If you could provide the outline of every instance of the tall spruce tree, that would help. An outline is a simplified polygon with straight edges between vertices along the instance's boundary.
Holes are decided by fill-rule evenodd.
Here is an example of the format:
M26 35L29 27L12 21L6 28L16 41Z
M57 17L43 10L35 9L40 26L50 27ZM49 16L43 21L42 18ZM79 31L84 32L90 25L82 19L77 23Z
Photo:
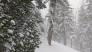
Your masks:
M69 8L70 10L69 3L68 3L68 0L50 0L50 10L49 9L50 17L49 16L50 26L49 26L49 30L48 30L48 44L51 45L51 41L52 39L56 40L59 39L60 36L60 39L62 39L64 43L66 46L67 42L66 41L68 40L66 38L68 38L66 37L66 32L65 31L67 31L65 30L65 17L67 13ZM63 24L63 25L60 25L60 24ZM57 36L58 38L56 38ZM63 27L63 28L62 28ZM59 36L59 37L58 37ZM54 37L54 38L53 38ZM61 38L62 37L62 38ZM61 40L60 41L61 41Z
M39 11L39 9L45 8L45 6L42 2L42 0L35 0L33 1L36 1L37 4L36 5L32 2L33 0L0 0L0 52L34 52L35 48L38 47L38 46L40 43L39 37L40 33L38 29L37 30L37 25L40 21L41 23L41 17Z

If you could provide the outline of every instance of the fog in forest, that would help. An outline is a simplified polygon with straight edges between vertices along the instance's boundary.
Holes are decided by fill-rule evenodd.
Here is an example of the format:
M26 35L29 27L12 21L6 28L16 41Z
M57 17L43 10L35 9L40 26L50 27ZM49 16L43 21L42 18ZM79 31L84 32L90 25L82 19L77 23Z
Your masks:
M92 0L0 0L0 52L92 52ZM69 51L66 51L67 50Z

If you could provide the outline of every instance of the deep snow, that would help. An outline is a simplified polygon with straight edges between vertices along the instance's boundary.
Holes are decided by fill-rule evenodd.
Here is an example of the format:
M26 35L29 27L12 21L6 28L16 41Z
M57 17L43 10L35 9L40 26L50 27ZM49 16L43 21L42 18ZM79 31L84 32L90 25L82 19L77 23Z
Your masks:
M36 49L36 52L80 52L78 51L73 49L63 45L64 44L60 44L54 41L52 41L52 45L50 47L48 44L46 40L42 40L42 43L39 48Z

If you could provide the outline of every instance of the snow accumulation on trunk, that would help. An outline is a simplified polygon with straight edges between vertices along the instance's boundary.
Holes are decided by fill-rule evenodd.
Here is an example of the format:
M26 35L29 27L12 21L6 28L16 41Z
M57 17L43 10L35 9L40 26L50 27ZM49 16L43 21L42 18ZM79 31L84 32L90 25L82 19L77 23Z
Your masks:
M36 49L36 52L80 52L69 47L65 46L62 44L60 44L54 41L52 41L52 45L50 47L45 39L44 41L43 39L43 41L39 48Z

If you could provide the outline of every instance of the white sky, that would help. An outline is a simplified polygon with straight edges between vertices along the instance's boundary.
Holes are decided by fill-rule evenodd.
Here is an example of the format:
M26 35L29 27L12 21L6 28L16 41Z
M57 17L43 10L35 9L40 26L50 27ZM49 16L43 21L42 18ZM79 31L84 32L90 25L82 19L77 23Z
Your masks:
M73 12L75 24L78 25L79 23L78 24L79 16L79 12L81 5L82 7L82 2L85 0L68 0L71 8L74 8L72 10Z
M71 5L72 8L79 8L81 4L81 1L83 0L68 0L70 5Z

